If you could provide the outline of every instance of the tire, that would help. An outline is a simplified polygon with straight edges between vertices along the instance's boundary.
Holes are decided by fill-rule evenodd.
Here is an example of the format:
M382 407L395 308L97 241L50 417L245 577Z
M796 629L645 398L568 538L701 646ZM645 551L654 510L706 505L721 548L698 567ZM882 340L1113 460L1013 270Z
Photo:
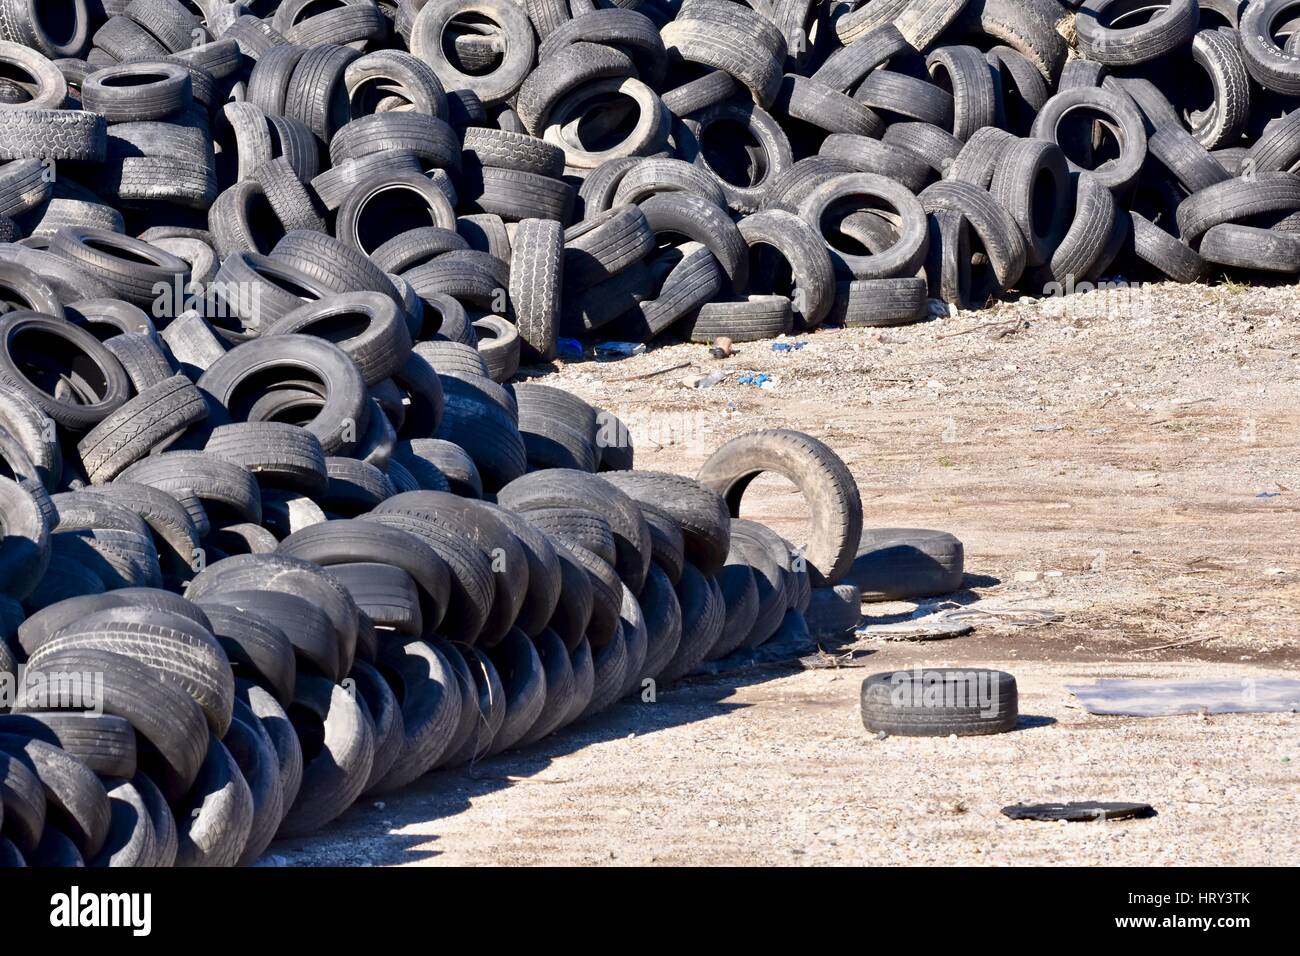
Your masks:
M561 591L557 605L548 625L564 642L567 648L572 652L585 640L594 610L594 589L590 576L573 552L556 539L552 539L559 563L561 582Z
M35 853L45 826L47 811L45 791L39 779L28 763L16 756L0 751L0 804L6 809L2 818L6 835L23 855L30 855Z
M377 50L352 62L345 72L345 82L353 116L381 115L378 110L382 100L397 97L405 100L413 114L426 115L445 121L448 116L447 97L442 84L434 72L424 61L402 50Z
M925 318L928 302L928 290L925 278L910 276L901 278L837 281L835 297L829 321L847 327L886 327L913 324Z
M131 658L149 667L165 681L184 691L200 706L214 732L223 734L229 724L234 692L234 680L224 652L208 630L191 618L156 608L126 606L93 612L53 633L31 652L30 665L39 668L47 657L68 651L85 650L107 651Z
M725 623L725 605L721 592L710 578L704 576L691 564L687 562L675 590L681 606L682 630L678 649L656 679L659 684L671 684L688 675L709 655L722 633Z
M516 101L516 111L524 128L535 137L545 130L552 110L561 99L572 91L596 80L636 76L636 68L628 55L613 46L579 42L563 48L539 63L521 84Z
M500 753L513 748L533 727L546 705L547 695L545 673L541 660L531 640L519 629L513 628L491 654L505 692L506 717L494 736L488 751L489 755Z
M179 802L177 818L178 851L175 864L179 867L233 867L241 858L251 833L254 820L254 805L251 792L235 760L220 739L213 736L209 742L206 759L191 791Z
M508 528L479 503L442 492L421 491L398 495L386 501L371 513L381 520L391 515L425 524L438 524L467 543L480 549L494 576L493 596L480 632L475 636L486 646L493 646L508 633L519 613L528 590L527 559L522 547Z
M698 197L683 193L657 194L646 201L640 207L653 233L657 235L665 232L680 233L706 246L716 257L729 283L730 290L735 293L743 293L749 282L747 246L739 230L722 208Z
M363 702L374 733L375 745L371 768L364 791L367 793L385 777L401 754L405 743L405 731L401 707L393 690L379 670L359 659L354 665L351 677L353 689Z
M199 530L209 523L207 509L214 511L218 517L233 515L239 519L261 524L261 498L256 482L251 473L237 465L201 451L174 451L151 456L139 461L120 472L114 483L127 482L146 485L170 494L187 507Z
M508 382L518 371L520 358L520 338L515 326L505 319L498 316L488 316L474 322L478 345L478 352L482 355L492 381L498 383Z
M160 383L175 374L177 370L164 352L157 339L144 334L128 333L114 336L104 342L105 348L119 360L137 394Z
M654 249L654 233L640 207L620 204L570 227L564 234L564 260L563 271L566 290L588 288L608 279L649 254Z
M7 478L0 478L0 520L3 524L5 534L3 544L0 548L0 592L18 600L25 600L36 590L48 568L51 554L50 529L33 491Z
M246 469L256 477L260 487L295 490L310 495L320 495L326 490L328 483L324 455L319 440L305 429L288 423L268 421L264 422L245 422L220 426L212 430L204 446L204 451Z
M4 111L0 118L0 158L9 161L24 159L103 162L106 154L107 134L104 118L96 113L76 110L17 109Z
M728 73L750 90L755 102L764 107L772 104L778 93L782 79L781 64L784 57L777 57L769 45L766 49L756 38L752 22L747 28L724 22L678 19L665 26L660 33L670 62L685 61L702 65ZM751 14L756 21L759 15Z
M241 681L238 691L238 701L258 720L269 737L276 752L282 796L282 808L292 805L300 789L303 770L303 755L299 739L285 707L278 703L266 690ZM238 713L247 713L241 708Z
M517 91L532 67L537 44L532 25L522 7L499 0L448 0L424 6L411 26L410 52L430 65L444 86L449 89L473 89L484 105L494 105L505 100ZM469 75L456 68L447 58L442 47L442 36L454 18L467 13L475 13L500 26L505 42L505 52L498 67L489 73L478 75Z
M577 719L586 719L607 709L619 699L627 682L628 666L628 647L620 626L616 626L612 637L601 647L592 651L593 680L591 698Z
M860 704L863 723L867 730L897 736L972 736L1006 732L1014 728L1018 719L1016 679L1008 673L976 668L962 670L933 668L913 671L888 672L869 676L862 684ZM941 694L943 703L935 706L930 699ZM977 702L967 703L969 694L981 695Z
M69 711L65 712L49 712L0 715L0 734L40 741L57 748L76 758L95 774L101 777L129 778L135 775L137 766L136 738L130 724L120 717Z
M897 241L880 255L862 255L846 253L828 244L831 261L837 274L858 279L889 278L914 273L924 260L928 246L925 212L915 196L895 181L871 173L855 173L831 179L815 189L800 202L799 216L816 231L822 232L824 216L832 205L843 206L851 197L864 196L877 203L884 202L898 219Z
M1075 197L1072 221L1064 237L1036 278L1042 278L1044 287L1053 282L1062 285L1088 277L1101 260L1115 226L1117 208L1113 193L1092 175L1087 173L1075 176Z
M420 598L414 580L405 571L385 563L351 562L331 565L331 572L351 594L358 607L374 625L407 637L419 637L425 632L420 607Z
M155 670L129 657L101 650L71 649L46 655L37 671L89 672L103 675L103 713L125 718L154 747L142 764L164 792L173 799L188 792L199 772L207 747L208 731L203 712L190 696L173 684L159 681Z
M209 565L188 586L186 596L196 602L207 598L224 604L235 595L242 595L259 604L264 600L256 595L285 595L296 598L294 608L303 603L315 611L302 613L317 618L309 623L294 622L291 611L280 607L267 611L293 640L295 631L310 641L301 647L312 648L322 673L338 681L350 670L356 647L358 610L348 591L323 568L288 555L263 553L233 556Z
M149 387L105 418L80 441L77 447L87 474L94 484L110 482L131 465L145 457L155 448L206 418L208 409L205 398L184 375L175 375L160 383Z
M166 119L184 112L193 100L193 88L190 70L183 65L152 60L146 64L121 64L104 68L89 75L81 86L83 109L100 114L110 123L135 122Z
M725 336L736 342L760 341L789 334L793 329L793 318L790 301L786 296L772 295L750 295L743 300L735 302L711 302L702 306L691 324L689 335L691 341L711 343L717 338Z
M1013 286L1023 274L1027 257L1027 250L1023 235L1011 214L985 191L968 183L954 180L945 180L928 187L919 198L926 213L931 217L929 248L926 271L931 283L931 295L962 305L981 305L990 297ZM970 260L963 250L963 245L948 227L954 227L960 232L968 228L975 231L984 247L987 272L977 279L967 267Z
M698 482L722 494L733 518L738 516L741 498L750 481L763 471L770 470L782 475L800 488L809 500L812 525L806 557L814 585L819 586L838 583L848 571L862 526L862 508L856 484L844 463L825 445L809 436L787 430L776 429L752 433L727 442L706 461L697 477Z
M63 468L62 454L55 423L31 397L21 390L0 389L0 429L7 433L32 463L41 484L48 490L56 488L61 479ZM5 453L6 460L13 466L10 453Z
M472 648L460 648L473 682L471 697L475 704L470 709L476 718L468 724L470 732L460 748L446 757L441 764L450 767L459 766L476 761L486 755L495 737L507 716L504 688L497 671L491 661L480 649Z
M1294 275L1300 273L1300 236L1251 226L1224 223L1211 228L1202 239L1199 250L1200 256L1207 262L1222 266L1247 270L1257 270Z
M785 132L772 116L759 107L726 101L700 111L674 127L677 149L682 159L701 167L716 179L730 208L746 213L758 211L768 203L774 183L794 162L791 146ZM789 95L779 99L777 105L792 115L816 118L816 122L832 127L831 132L879 133L881 127L869 111L853 111L856 104L831 89L818 89L811 82L806 90L802 84L793 86ZM758 145L751 156L747 150L744 162L752 168L747 185L735 182L743 176L741 169L715 168L702 145L709 128L716 124L743 125ZM828 109L822 98L834 100Z
M294 649L289 637L275 621L251 608L241 608L231 603L220 603L214 599L200 605L209 619L212 633L228 657L235 680L246 679L265 689L283 706L288 707L292 700L297 668Z
M88 332L60 319L28 312L11 312L0 320L0 382L20 392L58 424L74 432L87 431L121 406L130 395L130 383L120 363ZM32 356L27 349L33 341L41 343L35 346L40 354L48 355L55 343L68 359L58 365L67 369L73 382L82 381L89 401L81 402L55 397L55 385L29 379L23 363Z
M628 496L608 482L595 476L567 469L551 469L527 475L504 487L498 492L498 503L504 507L523 512L539 508L556 507L584 507L595 511L608 521L614 534L617 553L616 568L619 575L634 593L639 593L650 563L649 532L639 506Z
M156 865L161 847L150 813L150 809L143 796L133 781L124 779L115 783L107 792L110 804L110 826L105 841L98 854L85 860L86 865L93 868L151 867Z
M724 605L724 624L716 642L705 660L719 660L741 647L751 633L759 611L759 595L755 575L750 566L742 562L729 562L715 577Z
M1058 248L1070 224L1065 214L1068 207L1071 182L1065 154L1054 144L1032 139L1024 139L1008 146L1001 154L989 188L990 193L1012 216L1025 240L1027 265L1036 266L1044 264Z
M44 821L46 826L55 827L70 839L83 857L92 857L100 851L107 837L111 820L111 810L107 793L95 774L79 759L56 746L33 738L0 733L0 763L6 757L23 765L35 776L44 792ZM15 778L11 762L8 773L0 773L0 798L4 799L8 811L17 817L16 808L30 802L19 792L24 784ZM9 794L20 797L10 806Z
M445 399L444 414L434 436L461 446L469 453L480 475L485 493L494 493L523 475L527 468L527 455L514 418L492 398L484 388L470 380L444 375L443 382Z
M530 637L535 637L543 631L554 615L561 598L562 578L560 559L549 538L535 528L522 516L495 505L485 503L485 507L515 536L524 552L528 568L528 588L514 625Z
M374 739L370 722L362 706L343 688L322 678L299 674L295 695L295 708L302 721L319 722L323 731L315 738L321 740L319 753L312 755L304 752L302 784L296 798L277 831L277 838L290 838L311 833L338 817L359 797L368 780L374 753Z
M241 702L237 708L237 714L226 736L222 741L248 788L251 804L251 815L248 835L242 851L234 865L242 866L254 864L273 839L284 812L278 755L270 737L258 718Z
M1231 179L1210 187L1189 197L1179 205L1176 217L1182 241L1195 247L1203 235L1216 225L1266 213L1287 213L1300 209L1300 177L1284 172L1259 173L1251 179Z
M960 540L946 532L906 529L868 529L863 531L856 555L845 582L857 586L864 601L918 600L961 590L964 570L964 549Z
M568 258L564 233L559 224L553 221L527 219L521 221L514 235L510 263L509 301L513 307L521 352L520 359L530 364L551 361L556 357L556 343L563 270Z
M871 72L893 57L907 52L910 45L894 23L885 23L868 31L851 41L845 40L843 46L833 51L813 75L814 79L833 89L845 92L855 87Z
M431 621L441 620L443 633L457 641L472 642L483 629L495 596L495 583L490 562L485 553L442 525L436 524L416 514L397 514L392 511L376 511L363 517L362 521L413 535L440 557L449 571L448 592L444 605L445 615L425 620L427 628L439 627ZM294 551L305 545L293 545Z
M1031 133L1032 137L1049 140L1060 145L1061 125L1069 113L1078 110L1087 110L1099 113L1108 119L1107 127L1119 141L1120 157L1095 170L1088 170L1067 157L1071 171L1090 172L1119 195L1132 186L1142 168L1147 152L1147 137L1142 117L1132 101L1107 88L1076 88L1059 93L1048 100L1036 118Z
M324 403L315 418L304 427L319 440L325 454L345 453L356 446L357 436L363 433L369 411L364 380L357 366L345 352L331 343L308 335L286 334L245 342L219 358L200 377L198 386L213 398L210 404L226 410L230 421L247 421L252 408L249 403L238 404L234 401L249 378L255 375L265 381L268 370L278 366L286 377L305 367L324 384ZM213 418L213 425L225 424L220 418Z
M1115 66L1131 66L1151 61L1173 52L1191 41L1197 27L1198 9L1195 0L1178 0L1160 9L1144 23L1133 27L1115 28L1109 24L1126 11L1120 0L1097 0L1075 14L1074 29L1082 55L1098 62Z
M741 648L751 650L763 644L777 633L785 615L792 605L792 597L788 589L788 575L777 557L789 562L788 551L783 548L780 556L774 555L766 542L746 534L742 523L737 522L738 533L733 539L730 559L749 565L754 578L758 599L758 608L750 631L740 644Z
M843 584L828 588L813 588L810 603L805 618L810 633L814 638L825 637L842 637L856 629L861 619L861 593L854 584Z

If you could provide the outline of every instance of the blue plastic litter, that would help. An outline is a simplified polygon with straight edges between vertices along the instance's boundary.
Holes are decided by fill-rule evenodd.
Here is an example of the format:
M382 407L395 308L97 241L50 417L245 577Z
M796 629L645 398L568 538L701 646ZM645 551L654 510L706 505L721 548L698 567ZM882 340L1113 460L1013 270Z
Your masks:
M561 338L557 340L557 353L560 357L569 358L580 358L584 356L585 352L581 342L572 338Z
M787 352L799 350L805 347L806 343L801 341L799 342L774 342L771 349L776 352Z
M750 374L746 373L737 378L737 382L740 384L752 385L760 387L771 380L766 373Z

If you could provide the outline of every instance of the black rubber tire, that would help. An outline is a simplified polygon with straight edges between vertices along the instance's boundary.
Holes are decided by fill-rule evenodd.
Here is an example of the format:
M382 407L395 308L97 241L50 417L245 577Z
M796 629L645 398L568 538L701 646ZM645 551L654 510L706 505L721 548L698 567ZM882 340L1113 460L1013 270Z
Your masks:
M503 102L517 91L532 67L536 50L536 39L532 25L522 7L502 0L450 0L424 6L411 26L410 51L430 66L447 89L473 89L485 106ZM505 41L505 52L497 68L486 74L472 75L464 73L449 60L443 49L442 38L452 19L467 14L476 14L499 26Z
M98 423L77 445L86 474L94 484L102 484L113 480L131 465L149 455L151 451L207 417L208 407L205 398L188 378L178 374L147 388Z
M858 587L863 601L916 600L950 593L963 587L964 549L960 540L946 532L911 529L886 529L864 529L852 566L844 581Z
M1142 168L1147 152L1147 136L1142 116L1133 101L1112 90L1104 88L1077 88L1058 93L1046 102L1035 120L1031 133L1032 137L1050 140L1060 145L1060 126L1070 113L1081 110L1094 112L1106 117L1106 128L1119 140L1120 156L1095 170L1087 170L1073 160L1069 160L1070 167L1074 172L1090 171L1117 194L1121 194L1133 184Z
M664 685L673 683L688 675L709 655L722 633L725 623L725 604L720 591L712 579L703 575L689 562L684 566L682 576L675 589L681 608L681 636L677 651L656 679L657 683Z
M261 723L275 749L278 762L282 797L282 807L290 807L296 798L301 785L303 769L303 756L300 741L287 713L287 709L264 689L241 681L238 688L238 699Z
M97 777L80 759L47 742L27 736L0 733L0 754L23 765L36 777L44 791L44 827L56 829L71 839L82 857L94 857L104 845L111 822L111 810L107 793ZM0 798L9 803L8 794L13 794L22 785L15 779L11 763L9 772L0 776ZM16 807L6 807L12 813Z
M640 592L650 561L649 532L639 506L623 492L601 478L569 469L551 469L527 475L502 488L498 494L498 503L517 512L539 508L572 506L590 508L607 520L615 536L617 555L616 568L620 576L636 594Z
M121 363L88 332L62 319L29 312L10 312L0 320L0 382L22 393L58 424L74 432L83 432L97 424L122 405L130 394L131 386ZM58 389L43 377L38 381L29 378L27 368L40 369L43 376L69 374L71 381L84 383L85 394L89 401L80 401L80 390L69 398L56 397ZM24 343L34 339L42 341L34 356ZM56 341L62 354L49 355ZM32 358L38 359L33 367L26 364Z
M928 668L922 670L889 672L873 675L863 681L860 699L861 716L866 730L896 736L971 736L1006 732L1014 728L1018 719L1016 679L1008 673L978 668ZM933 697L941 697L937 705Z
M511 247L509 297L517 327L521 361L531 364L552 361L555 357L563 272L568 260L565 235L559 224L551 220L526 219L519 222Z
M136 773L137 763L136 738L130 724L120 717L71 711L67 712L49 711L48 712L0 715L0 735L10 735L42 741L75 757L94 773L102 777L130 778Z
M104 843L97 855L85 860L86 865L93 868L152 867L158 865L161 846L150 813L150 807L133 780L122 779L115 782L107 791L110 803L110 827ZM162 801L161 806L165 809L168 805ZM141 779L148 779L141 775L137 775Z
M51 541L50 528L36 495L44 496L44 492L37 487L29 488L7 478L0 478L0 518L5 532L4 545L0 550L0 592L18 600L25 600L35 591L45 576L51 558Z
M869 173L853 173L831 179L816 188L803 199L798 208L799 216L814 229L825 235L824 217L832 207L843 208L852 197L866 197L873 203L885 203L897 218L896 241L878 255L863 255L845 252L827 243L831 260L837 274L858 279L886 278L915 273L925 258L928 246L925 212L915 196L900 184L883 176Z
M179 867L234 867L241 858L251 833L254 820L254 804L252 794L235 760L220 739L213 735L209 742L206 758L192 789L185 797L176 802L178 849L175 865Z
M1112 66L1131 66L1155 60L1187 44L1195 33L1199 16L1197 0L1177 0L1162 6L1146 21L1130 27L1112 27L1111 23L1133 8L1123 0L1094 0L1079 10L1074 19L1074 30L1081 54L1089 59Z
M732 516L737 518L745 487L762 471L771 470L784 476L802 490L810 504L812 526L806 557L813 583L818 586L838 583L849 568L862 526L862 507L856 483L846 465L823 443L804 434L782 429L773 429L750 433L723 444L705 463L697 476L698 482L722 494Z
M248 834L243 849L234 865L242 866L254 864L274 837L284 812L283 797L278 756L271 739L261 721L240 701L236 708L236 717L222 742L247 785L251 804L251 815Z
M506 714L489 747L488 755L504 752L516 746L534 726L546 705L547 694L545 670L533 642L519 629L513 628L492 651L492 658L502 682L505 693Z
M1038 266L1046 262L1058 248L1070 225L1068 215L1071 180L1065 155L1056 144L1030 138L1019 140L1002 151L989 187L990 194L1011 214L1025 240L1027 266Z
M374 786L387 774L395 760L400 756L404 743L404 726L399 702L391 686L375 666L358 658L344 685L362 704L374 737L374 753L364 792L368 792ZM376 646L374 655L377 659L378 651Z
M247 679L265 689L283 706L291 704L297 671L294 648L288 635L274 620L249 607L239 607L234 603L222 603L216 599L200 604L209 619L212 632L227 655L236 680Z
M189 617L152 607L123 606L90 613L50 634L30 655L29 665L39 669L48 658L70 651L106 651L133 659L147 666L165 682L173 685L191 697L202 710L213 732L223 735L230 722L234 696L234 678L224 651L209 630Z
M367 784L374 754L374 737L370 720L361 704L342 687L322 678L300 674L295 692L294 712L302 714L302 719L321 723L324 732L317 736L321 746L315 756L304 752L302 784L296 798L277 831L278 839L309 834L335 819L355 801Z
M157 672L147 666L120 654L97 650L71 649L43 658L42 669L53 671L103 673L104 713L125 718L153 747L147 758L142 754L142 765L170 798L176 798L188 791L199 771L207 747L208 731L203 712L190 696L172 684L158 680Z
M244 468L204 452L183 450L153 455L130 466L119 474L115 482L128 482L146 485L170 494L186 507L201 535L209 523L208 508L220 515L236 515L240 520L261 523L261 504L259 491L254 476Z
M198 386L211 396L209 412L225 409L226 414L209 418L213 426L232 421L245 421L252 412L251 396L240 404L234 400L243 393L246 381L252 377L264 382L270 369L281 368L286 378L305 372L323 383L324 401L318 414L304 427L316 436L326 454L345 453L355 447L367 424L369 411L364 380L353 360L336 345L313 336L294 334L251 340L236 347L213 363L199 379Z

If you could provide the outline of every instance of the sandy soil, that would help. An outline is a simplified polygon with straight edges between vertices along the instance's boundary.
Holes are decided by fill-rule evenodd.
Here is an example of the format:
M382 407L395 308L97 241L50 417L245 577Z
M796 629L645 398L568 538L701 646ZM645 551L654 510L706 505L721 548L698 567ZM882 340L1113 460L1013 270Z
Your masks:
M942 527L965 540L969 588L951 599L988 612L969 636L929 644L865 640L816 670L777 669L699 681L660 693L656 703L626 703L582 727L462 772L433 775L406 793L358 807L317 837L274 845L269 862L298 864L695 863L1292 863L1300 844L1295 797L1300 746L1296 714L1142 719L1088 716L1064 686L1101 676L1200 677L1295 676L1300 669L1300 387L1296 289L1156 285L999 306L902 329L839 329L790 339L804 347L783 353L761 342L714 361L703 346L675 345L622 361L567 363L548 378L621 415L637 439L637 467L692 473L720 442L751 429L781 426L807 430L835 447L859 479L868 526ZM1012 670L1019 681L1023 722L1018 731L993 738L875 740L860 725L856 701L861 677L918 663L966 662ZM1146 800L1160 811L1154 819L1110 824L1014 823L997 813L1004 804L1069 799ZM798 541L805 512L791 488L774 480L757 483L745 510ZM688 389L681 380L718 369L728 378L710 389ZM1054 612L1055 622L1022 627L1025 610ZM868 614L888 619L912 608L877 605ZM738 375L768 374L769 388L740 384Z

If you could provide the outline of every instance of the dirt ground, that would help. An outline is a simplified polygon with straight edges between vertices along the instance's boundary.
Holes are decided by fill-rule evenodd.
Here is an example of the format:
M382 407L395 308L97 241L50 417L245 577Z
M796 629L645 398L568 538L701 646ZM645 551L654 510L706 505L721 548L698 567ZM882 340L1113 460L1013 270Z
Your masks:
M659 693L656 703L630 703L524 751L430 777L402 794L362 804L313 839L275 844L266 861L273 864L909 864L984 863L1292 864L1299 850L1300 725L1295 714L1126 718L1089 716L1064 686L1106 676L1155 678L1297 676L1300 669L1300 293L1294 288L1149 286L998 305L905 328L833 330L789 338L802 348L774 352L771 342L743 345L722 361L695 344L665 347L619 362L570 362L545 378L619 414L634 434L638 467L692 474L720 442L758 427L797 427L826 441L845 459L860 483L867 526L942 528L964 539L969 587L950 599L980 612L974 633L945 642L864 640L813 669L778 668L694 681ZM861 678L876 671L960 662L1010 669L1020 684L1021 727L998 738L876 739L862 729L856 706ZM997 812L1007 803L1082 800L1147 800L1159 811L1152 819L1108 824L1014 823ZM745 511L798 541L805 513L792 488L764 478L745 500ZM728 377L710 389L689 389L682 380L719 369ZM893 620L912 606L867 605L868 618ZM766 372L767 388L737 381Z

